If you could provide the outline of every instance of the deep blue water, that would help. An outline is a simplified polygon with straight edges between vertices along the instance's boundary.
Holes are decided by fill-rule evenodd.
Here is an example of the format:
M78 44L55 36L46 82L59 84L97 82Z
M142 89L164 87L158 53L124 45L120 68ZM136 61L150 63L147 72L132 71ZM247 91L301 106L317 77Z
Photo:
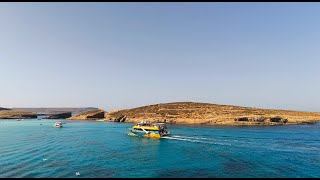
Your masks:
M0 120L0 177L76 177L80 178L91 177L320 177L320 124L308 125L273 126L243 127L204 127L173 125L167 125L173 136L165 139L151 139L127 136L128 130L133 124L127 123L119 123L65 120L64 128L59 129L52 126L57 120L25 120L21 121L11 120Z

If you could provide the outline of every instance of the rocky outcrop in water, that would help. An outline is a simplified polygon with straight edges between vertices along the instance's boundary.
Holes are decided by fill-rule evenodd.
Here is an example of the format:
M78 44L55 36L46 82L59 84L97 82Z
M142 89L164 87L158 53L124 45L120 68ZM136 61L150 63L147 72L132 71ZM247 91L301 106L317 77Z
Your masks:
M11 110L6 108L1 107L0 106L0 111L3 110Z
M65 113L55 114L47 117L46 119L66 119L72 117L72 113L71 112L67 112Z
M285 110L263 109L246 107L214 104L190 102L176 102L172 103L157 104L135 108L108 112L106 115L106 120L119 122L123 121L128 122L139 122L142 120L148 120L152 122L164 122L172 124L190 124L213 125L230 125L234 126L243 125L275 125L298 124L302 124L320 122L320 113L316 112L309 112Z
M100 109L97 110L91 111L90 111L79 114L80 115L73 116L67 119L72 120L89 120L104 119L105 117L105 111Z
M0 113L0 119L33 119L37 118L37 114L30 112L19 111L7 110L1 110Z

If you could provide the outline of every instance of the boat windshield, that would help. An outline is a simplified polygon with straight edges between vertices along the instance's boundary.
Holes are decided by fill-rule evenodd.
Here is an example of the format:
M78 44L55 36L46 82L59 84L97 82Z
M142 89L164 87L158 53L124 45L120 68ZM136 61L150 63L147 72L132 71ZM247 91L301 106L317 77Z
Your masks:
M154 123L154 126L158 126L156 127L163 129L161 128L166 129L167 128L165 123Z
M137 126L154 126L150 123L138 123Z

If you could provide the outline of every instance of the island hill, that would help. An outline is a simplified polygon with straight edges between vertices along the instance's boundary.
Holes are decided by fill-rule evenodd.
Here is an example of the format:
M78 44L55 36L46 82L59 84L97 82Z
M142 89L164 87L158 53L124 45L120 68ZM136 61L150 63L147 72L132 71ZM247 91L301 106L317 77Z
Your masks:
M234 126L241 125L274 125L297 124L310 124L320 122L320 113L314 112L309 112L285 110L264 109L227 105L191 102L175 102L169 103L157 104L128 109L105 112L101 109L87 112L72 117L67 119L82 120L91 120L104 119L105 121L118 122L127 122L134 123L139 122L142 120L148 120L151 122L165 122L171 124L184 124L207 125L230 125Z

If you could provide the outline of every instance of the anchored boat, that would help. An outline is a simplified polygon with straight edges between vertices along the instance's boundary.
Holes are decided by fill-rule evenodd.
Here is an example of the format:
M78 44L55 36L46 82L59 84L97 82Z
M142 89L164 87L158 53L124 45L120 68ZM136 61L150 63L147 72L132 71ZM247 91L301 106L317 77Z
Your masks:
M170 135L170 132L168 131L165 123L152 123L144 121L143 121L139 123L138 123L131 128L130 129L130 133L127 135L132 136L139 136L157 138L161 138L161 137Z
M54 123L53 127L62 128L63 126L62 127L62 122L57 122L55 123Z

